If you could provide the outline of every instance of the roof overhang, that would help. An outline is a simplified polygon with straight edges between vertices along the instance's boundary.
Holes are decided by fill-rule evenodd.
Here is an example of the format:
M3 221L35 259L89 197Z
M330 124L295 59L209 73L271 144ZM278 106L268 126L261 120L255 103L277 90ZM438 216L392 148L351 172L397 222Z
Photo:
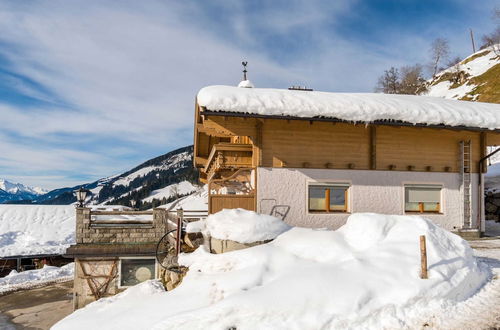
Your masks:
M500 129L492 129L475 127L459 126L453 126L441 124L419 124L401 121L387 120L379 120L367 122L361 121L348 121L336 118L324 117L303 117L279 115L266 115L246 113L221 111L208 110L202 106L202 111L200 111L200 115L210 116L233 117L268 119L293 120L304 121L334 122L351 124L376 125L412 127L457 130L464 130L496 133L500 133Z

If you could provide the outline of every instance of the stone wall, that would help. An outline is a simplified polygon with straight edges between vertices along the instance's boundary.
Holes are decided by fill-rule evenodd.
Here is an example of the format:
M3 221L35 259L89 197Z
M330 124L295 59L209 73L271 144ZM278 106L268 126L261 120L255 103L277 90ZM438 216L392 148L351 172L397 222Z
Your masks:
M91 210L88 208L76 208L76 240L77 244L102 243L147 243L156 242L166 233L167 213L165 209L157 209L153 210L152 220L151 224L120 224L113 225L113 227L107 227L94 225L91 219Z
M99 293L102 294L100 297L110 296L118 293L121 291L118 287L118 258L100 259L102 260L79 258L75 260L74 285L74 293L73 302L75 310L81 308L90 303L96 300L91 288L90 285L99 288L107 279L104 277L85 278L89 275L94 276L105 276L109 275L114 276L110 280L106 288L102 287ZM116 261L116 265L113 270L113 265ZM85 270L85 274L82 268L82 266ZM89 285L89 281L93 282Z

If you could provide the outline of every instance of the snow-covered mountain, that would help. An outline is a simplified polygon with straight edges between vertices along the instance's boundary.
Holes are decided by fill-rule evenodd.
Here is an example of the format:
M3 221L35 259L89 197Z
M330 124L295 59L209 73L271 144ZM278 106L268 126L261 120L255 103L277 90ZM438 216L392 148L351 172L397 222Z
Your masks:
M16 201L36 198L41 195L47 193L47 191L39 187L31 187L18 183L13 183L8 181L4 179L0 179L0 203L3 203L7 201Z
M131 206L131 200L139 201L138 208L145 209L169 203L178 198L190 194L198 189L197 183L198 175L192 164L193 146L188 146L173 151L145 162L124 173L97 180L93 182L71 187L56 189L44 194L31 197L16 203L37 204L57 204L62 205L77 202L73 192L80 187L89 189L91 193L86 202L91 205L103 205L110 204Z
M479 51L469 56L455 65L439 73L432 79L427 82L427 95L432 96L455 99L494 103L500 103L500 44Z

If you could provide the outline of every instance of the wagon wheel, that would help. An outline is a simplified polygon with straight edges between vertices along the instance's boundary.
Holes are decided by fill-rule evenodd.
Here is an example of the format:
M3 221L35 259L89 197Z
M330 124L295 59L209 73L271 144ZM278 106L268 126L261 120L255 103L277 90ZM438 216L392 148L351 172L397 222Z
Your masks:
M175 229L168 232L161 238L157 244L156 249L156 259L162 268L166 269L170 271L178 273L182 273L182 266L179 266L175 248L174 239L176 235L177 230Z

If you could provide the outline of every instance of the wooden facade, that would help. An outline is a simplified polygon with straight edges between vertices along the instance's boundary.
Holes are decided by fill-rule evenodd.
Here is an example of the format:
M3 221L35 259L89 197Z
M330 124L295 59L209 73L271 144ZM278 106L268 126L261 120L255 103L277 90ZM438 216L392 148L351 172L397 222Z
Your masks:
M487 146L500 145L500 136L499 132L469 128L411 126L405 123L356 124L322 119L278 118L268 118L243 114L226 114L208 111L196 105L195 143L194 150L196 167L200 168L202 181L209 182L218 170L213 167L213 156L221 147L233 144L235 148L245 145L245 153L233 153L233 170L237 168L239 163L246 167L274 167L330 169L388 170L430 172L460 172L460 141L470 141L472 153L472 173L479 173L479 162L486 154ZM222 202L222 197L218 197L212 211L220 210L222 204L234 205L233 201ZM219 177L230 176L231 172L223 173Z

